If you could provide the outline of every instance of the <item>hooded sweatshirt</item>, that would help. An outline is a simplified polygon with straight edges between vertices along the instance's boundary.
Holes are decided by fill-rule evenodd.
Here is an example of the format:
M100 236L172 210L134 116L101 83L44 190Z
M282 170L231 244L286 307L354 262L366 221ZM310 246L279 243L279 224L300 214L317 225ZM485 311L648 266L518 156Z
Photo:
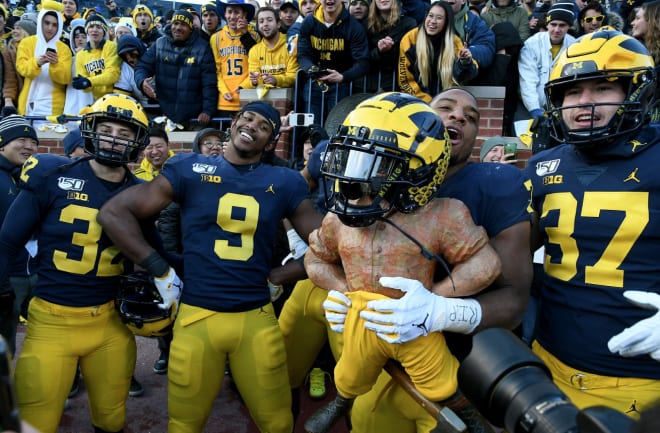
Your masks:
M126 62L122 60L121 63L121 70L119 78L114 85L114 91L120 93L133 97L144 105L148 103L148 99L137 85L134 78L134 68ZM128 35L124 35L120 39L117 45L117 51L120 58L122 53L137 50L141 59L145 51L144 45L142 43L136 36Z
M336 20L330 25L325 24L323 6L319 6L312 15L307 16L302 23L298 39L298 62L301 68L306 71L313 66L317 66L321 69L333 69L339 71L343 76L343 82L347 83L365 75L369 69L369 52L366 32L364 28L357 20L352 17L344 6L340 5L341 11Z
M77 74L89 79L92 85L84 91L92 92L95 100L112 91L115 83L119 78L121 66L121 60L117 53L117 46L115 42L109 40L106 30L103 38L99 43L97 47L93 47L89 41L83 50L78 53L76 57L76 70Z
M59 39L62 31L62 16L59 12L43 8L39 13L37 20L37 34L23 39L18 47L16 64L17 72L25 79L23 88L19 96L18 111L20 115L39 116L57 116L63 113L65 99L66 87L71 81L72 55L69 47ZM51 40L46 41L43 35L42 24L45 14L55 15L58 22L58 31ZM56 49L58 57L58 64L47 63L39 67L38 57L44 54L47 48Z
M76 89L69 84L66 89L66 96L63 114L77 116L82 108L93 103L94 101L92 93ZM83 32L85 28L85 20L81 18L75 19L70 23L70 37L69 44L73 53L75 53L75 39L73 35L75 34L77 28L82 28ZM77 76L76 69L76 54L74 54L72 64L72 77Z
M276 85L272 87L285 88L289 88L294 86L296 78L296 73L298 69L298 63L296 57L288 53L287 44L287 36L282 33L278 33L278 40L273 48L268 47L265 38L249 50L249 72L259 72L260 76L258 81L258 85L264 85L261 75L268 73L274 76L276 80ZM240 87L246 89L254 87L249 76L241 83Z

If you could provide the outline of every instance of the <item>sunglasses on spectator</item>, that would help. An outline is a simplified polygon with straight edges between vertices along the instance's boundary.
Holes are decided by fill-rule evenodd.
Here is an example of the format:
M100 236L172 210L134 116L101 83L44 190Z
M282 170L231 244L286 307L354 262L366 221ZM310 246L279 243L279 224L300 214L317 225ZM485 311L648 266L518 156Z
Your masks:
M223 143L219 141L205 141L201 144L209 148L217 148L219 149L223 147Z
M349 4L349 5L354 6L360 3L365 4L363 5L368 6L368 3L366 1L360 0L351 0Z
M597 15L599 16L594 16L586 17L582 20L586 23L591 24L594 20L599 23L603 21L605 17L603 16L605 15Z

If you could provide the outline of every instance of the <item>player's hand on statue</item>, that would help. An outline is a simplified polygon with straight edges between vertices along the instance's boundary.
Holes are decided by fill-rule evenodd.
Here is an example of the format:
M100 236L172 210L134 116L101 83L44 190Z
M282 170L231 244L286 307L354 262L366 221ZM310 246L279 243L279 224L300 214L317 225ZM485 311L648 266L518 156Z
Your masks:
M331 290L328 294L326 299L323 303L323 307L325 311L325 316L331 328L335 332L342 333L344 329L344 324L346 319L346 315L351 304L350 299L344 294L336 290Z
M432 293L420 281L402 277L381 277L379 281L382 286L401 290L405 295L399 299L384 299L367 302L367 308L359 314L365 321L365 328L374 331L382 339L390 343L404 343L433 332L449 331L467 334L472 332L479 324L481 320L481 306L475 299L448 298Z
M183 284L173 268L170 267L167 273L161 277L155 277L154 280L155 285L163 301L158 307L165 310L169 309L173 305L176 313L177 310Z
M651 310L657 310L656 313L645 319L641 320L613 337L608 342L608 348L613 353L617 353L625 357L629 357L648 354L655 360L660 362L660 294L644 291L630 291L624 291L623 296L630 302L639 307Z
M378 337L390 343L403 343L427 335L430 331L429 327L430 311L436 302L435 298L444 299L431 293L420 281L401 277L381 277L379 281L382 286L401 290L405 295L399 299L384 299L367 302L367 309L362 311L359 315L366 321L364 327L377 333Z
M278 284L273 282L269 279L268 278L267 282L269 289L271 302L275 302L276 300L280 298L284 291L284 288L282 284Z

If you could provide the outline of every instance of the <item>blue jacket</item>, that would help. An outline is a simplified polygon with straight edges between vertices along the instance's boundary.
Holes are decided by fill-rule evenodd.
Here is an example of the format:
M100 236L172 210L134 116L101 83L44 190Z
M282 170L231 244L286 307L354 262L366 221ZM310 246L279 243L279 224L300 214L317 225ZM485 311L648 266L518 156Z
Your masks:
M15 166L8 160L0 155L0 225L4 221L8 210L19 192L17 182L18 176L21 170L21 166ZM26 249L22 248L10 261L10 265L8 269L7 275L12 276L24 276L29 274L28 267L29 255ZM2 287L4 282L0 281ZM0 291L5 291L4 288Z
M455 14L454 21L454 29L464 43L469 49L473 58L477 63L480 72L489 66L494 59L496 48L495 35L482 18L470 12L468 2L466 2L463 8L459 13Z
M144 79L155 76L157 98L163 113L170 119L178 123L195 118L202 112L211 116L215 114L218 98L217 78L214 58L210 46L207 41L200 37L197 31L193 31L189 39L182 44L175 44L170 34L161 37L145 52L135 69L135 82L141 90Z
M369 55L367 35L363 25L353 18L342 5L341 13L334 23L327 28L323 20L323 6L319 6L313 14L308 16L303 20L298 38L298 62L301 69L307 71L311 66L315 65L322 69L331 69L336 70L342 74L345 82L350 82L365 75L369 69Z

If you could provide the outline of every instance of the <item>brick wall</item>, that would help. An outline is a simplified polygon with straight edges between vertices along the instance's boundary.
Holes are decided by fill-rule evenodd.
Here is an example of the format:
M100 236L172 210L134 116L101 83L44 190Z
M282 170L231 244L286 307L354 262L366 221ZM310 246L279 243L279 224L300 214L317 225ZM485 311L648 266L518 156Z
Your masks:
M476 96L481 114L480 127L477 142L472 155L472 160L478 161L482 141L489 137L502 134L502 122L504 110L504 87L471 86L466 88ZM271 89L263 100L270 102L283 116L293 109L292 96L292 89ZM61 142L64 134L47 131L43 132L39 131L40 142L39 153L55 153L64 154ZM170 139L170 148L176 152L192 152L192 142L196 133L176 131L168 134ZM276 154L287 161L291 155L291 136L287 133L282 133L276 148ZM519 142L518 151L519 167L524 168L527 159L531 156L531 152L526 146ZM241 101L242 105L257 99L256 91L252 89L241 90Z
M502 135L504 107L504 101L505 87L477 86L466 86L466 89L470 91L477 99L478 104L481 116L477 141L472 154L471 160L478 162L481 148L481 143L486 139L493 136ZM531 150L516 138L518 142L518 149L517 156L518 162L516 165L521 168L525 168L527 160L531 157Z
M62 143L63 137L67 134L53 132L48 130L49 131L37 131L39 142L38 153L51 153L64 155L64 151ZM196 133L194 132L177 132L168 133L170 141L170 148L175 152L192 152L192 142ZM133 169L137 167L139 163L129 164L129 168Z

